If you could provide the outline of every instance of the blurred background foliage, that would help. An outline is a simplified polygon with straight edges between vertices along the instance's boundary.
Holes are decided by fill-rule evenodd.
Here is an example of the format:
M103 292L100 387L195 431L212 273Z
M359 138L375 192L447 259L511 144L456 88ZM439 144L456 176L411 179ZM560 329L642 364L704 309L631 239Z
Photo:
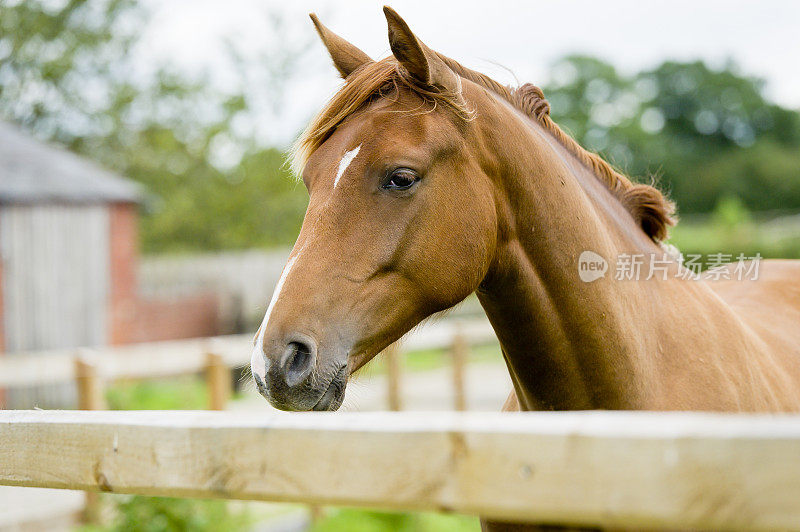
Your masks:
M721 70L713 70L701 62L679 63L668 61L654 69L627 76L620 75L613 66L598 59L584 56L570 56L553 65L553 83L545 88L554 118L587 148L600 153L630 175L642 177L654 176L678 204L681 213L688 214L712 211L720 199L731 195L739 197L747 209L762 211L800 208L800 114L765 101L762 81L740 74L735 64L729 63Z
M163 497L104 495L115 502L114 519L107 525L85 525L78 528L75 532L242 532L253 530L254 526L253 520L247 511L235 509L225 500L205 500Z
M306 193L285 167L283 147L262 145L244 124L253 117L258 93L278 107L285 99L286 82L307 46L290 46L291 39L277 39L286 46L263 46L256 65L231 43L227 43L233 72L222 91L209 82L208 74L189 77L168 65L158 65L145 76L131 64L130 54L148 14L135 0L16 1L0 0L0 118L16 123L44 140L55 141L145 185L151 194L140 228L144 252L235 249L291 245L297 234L306 203ZM730 249L766 249L766 255L800 256L796 240L764 241L766 233L753 225L760 220L800 209L800 114L765 100L762 81L741 73L733 62L715 70L700 62L665 62L652 70L623 75L611 64L589 56L569 56L553 64L549 83L543 87L551 105L553 118L581 142L638 180L656 180L677 203L685 223L673 233L676 243L697 252L721 240ZM733 200L750 231L737 231L726 244L725 230L714 210L729 209ZM271 28L279 35L284 30L279 18L271 18Z
M259 145L240 122L256 103L254 76L259 80L257 91L266 91L273 105L280 105L284 81L288 79L290 66L305 47L260 49L257 64L233 69L224 91L212 87L207 74L191 80L169 65L157 65L152 72L140 73L131 61L131 50L146 19L146 10L133 0L70 0L66 2L31 0L15 3L2 0L0 4L0 119L17 123L43 140L53 141L143 184L152 195L142 222L142 247L145 252L228 249L291 244L296 235L305 207L305 194L284 168L283 152L275 147ZM242 66L243 54L228 42L229 59L234 66ZM269 20L275 34L283 31L280 19Z

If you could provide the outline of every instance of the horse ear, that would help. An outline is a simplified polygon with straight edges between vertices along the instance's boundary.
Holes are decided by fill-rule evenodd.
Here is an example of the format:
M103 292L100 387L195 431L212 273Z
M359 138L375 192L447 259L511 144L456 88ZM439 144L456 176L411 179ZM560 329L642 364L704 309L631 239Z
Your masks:
M390 46L394 56L409 73L420 81L431 86L435 85L455 93L460 92L461 86L459 76L445 64L434 51L429 48L414 35L404 20L390 7L384 6L384 11L387 21Z
M311 13L310 17L315 26L317 32L328 51L333 61L335 66L340 73L342 78L346 78L349 74L364 64L372 62L372 59L365 53L355 46L331 31L320 22L316 14Z

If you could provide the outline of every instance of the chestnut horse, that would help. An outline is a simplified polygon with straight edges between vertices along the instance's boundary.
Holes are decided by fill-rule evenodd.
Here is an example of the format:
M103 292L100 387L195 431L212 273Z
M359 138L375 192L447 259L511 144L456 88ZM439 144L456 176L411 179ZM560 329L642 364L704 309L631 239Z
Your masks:
M426 47L393 10L385 7L392 57L376 61L311 18L345 83L299 139L294 154L295 167L311 195L303 225L256 337L251 369L260 392L277 408L288 410L336 410L342 403L348 376L429 315L453 306L475 291L495 330L516 392L506 406L527 410L622 409L771 412L800 410L800 262L762 261L757 280L725 279L726 275L688 275L678 260L664 259L662 242L672 221L672 206L656 188L631 182L596 155L585 151L549 118L549 108L540 90L531 85L510 89ZM643 279L620 279L608 272L584 281L578 264L586 251L598 266L624 256L643 256L643 272L659 260L663 274Z

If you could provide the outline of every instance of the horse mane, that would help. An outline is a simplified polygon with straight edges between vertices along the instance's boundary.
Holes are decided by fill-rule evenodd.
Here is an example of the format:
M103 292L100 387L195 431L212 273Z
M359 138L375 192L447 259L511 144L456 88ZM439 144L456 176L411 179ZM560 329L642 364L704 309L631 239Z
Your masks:
M583 148L551 119L549 104L540 88L529 83L516 88L505 86L485 75L465 67L453 59L437 53L440 59L458 75L500 96L531 119L537 122L568 150L579 161L594 173L630 213L635 221L652 240L658 242L667 239L669 226L675 225L674 204L653 186L633 182L598 155ZM291 165L296 175L300 175L309 157L336 129L346 118L375 100L397 90L399 86L405 86L433 105L442 104L468 120L474 115L460 95L425 86L405 71L393 57L364 64L349 75L343 86L312 121L295 143L291 152Z

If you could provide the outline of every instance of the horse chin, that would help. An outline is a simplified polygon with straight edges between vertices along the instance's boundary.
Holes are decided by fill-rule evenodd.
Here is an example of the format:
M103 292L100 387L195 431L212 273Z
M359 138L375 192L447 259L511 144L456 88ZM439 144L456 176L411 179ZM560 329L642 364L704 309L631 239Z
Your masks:
M340 408L344 400L347 381L347 368L343 366L337 373L331 381L328 387L319 400L312 408L313 411L335 411Z

